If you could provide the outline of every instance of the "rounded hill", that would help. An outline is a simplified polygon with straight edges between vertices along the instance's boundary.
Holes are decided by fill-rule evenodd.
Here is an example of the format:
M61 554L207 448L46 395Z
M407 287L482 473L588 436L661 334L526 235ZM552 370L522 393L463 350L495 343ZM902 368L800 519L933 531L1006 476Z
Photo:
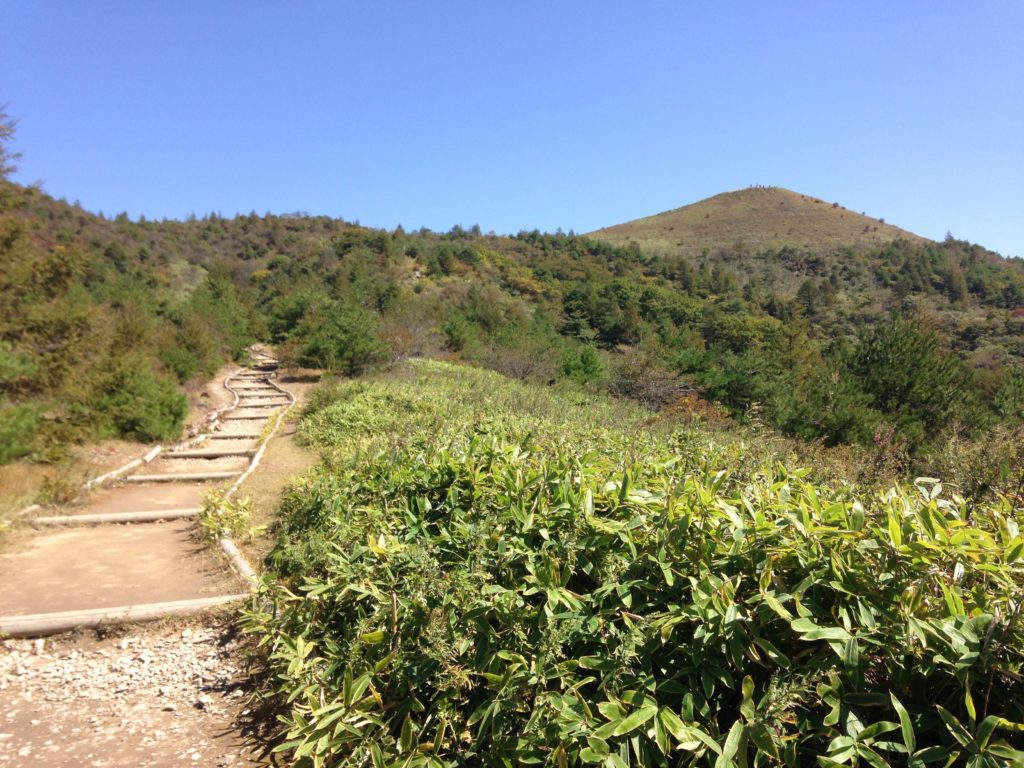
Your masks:
M633 241L646 251L668 254L695 256L721 248L755 253L787 246L819 252L845 247L872 247L899 239L923 242L925 238L874 218L848 210L838 203L826 201L778 187L754 187L723 193L687 206L597 230L590 236L620 245Z

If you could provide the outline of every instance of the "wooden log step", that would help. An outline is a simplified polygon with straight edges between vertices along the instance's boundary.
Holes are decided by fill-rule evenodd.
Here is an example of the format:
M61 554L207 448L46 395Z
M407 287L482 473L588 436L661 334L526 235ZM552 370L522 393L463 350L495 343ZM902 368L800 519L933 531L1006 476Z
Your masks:
M195 449L171 452L163 454L163 458L179 458L183 459L194 458L201 458L208 459L224 457L241 456L250 456L254 454L256 449L244 448L228 449Z
M262 394L245 394L244 397L251 399L260 399L283 398L288 397L284 393L278 392Z
M225 433L219 432L206 435L206 438L210 440L232 440L257 439L261 437L261 433Z
M34 525L43 526L63 526L86 525L113 523L137 523L193 517L197 516L200 508L181 508L177 509L158 510L116 513L102 513L60 516L37 517L30 522Z
M150 621L174 615L181 615L198 612L211 608L247 599L249 595L243 593L195 599L72 611L14 616L0 616L0 635L9 635L17 638L46 636L79 628L97 627L103 625Z
M265 420L269 418L267 415L230 415L222 417L222 421L245 420Z
M126 481L134 483L161 482L192 481L199 481L229 479L239 476L243 472L237 471L223 471L221 472L181 473L153 474L149 475L133 475L125 478Z

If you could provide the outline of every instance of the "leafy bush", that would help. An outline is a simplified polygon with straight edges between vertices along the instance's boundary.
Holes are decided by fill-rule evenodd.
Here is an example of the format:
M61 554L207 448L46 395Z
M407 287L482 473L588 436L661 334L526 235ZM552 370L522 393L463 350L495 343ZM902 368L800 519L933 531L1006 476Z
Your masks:
M252 512L251 500L247 497L233 501L226 496L226 491L222 489L214 489L204 495L198 517L198 530L200 538L210 542L215 542L223 537L235 538L243 536L248 537L256 532L250 527Z
M38 411L30 405L14 405L0 402L0 463L6 463L26 455L31 451L38 428Z
M180 434L187 411L187 399L172 382L158 376L144 359L137 358L127 358L105 377L96 407L105 418L112 432L116 435L145 441L152 440L167 440L175 438Z
M562 365L562 375L581 384L586 384L603 380L607 375L604 365L597 350L590 346L581 346L577 349L575 348L567 351L564 357Z
M174 373L180 383L184 383L190 380L199 370L199 361L195 354L188 349L178 346L164 348L159 354L159 359L164 366Z
M967 384L969 377L963 364L950 354L936 330L919 317L905 314L894 314L890 321L862 331L856 348L849 361L849 369L859 379L863 391L871 396L871 407L890 416L903 434L913 442L923 442L948 424L955 410L963 405L968 393Z
M245 620L266 651L267 697L283 712L279 751L300 765L769 765L1006 764L1024 759L1024 625L1024 544L1013 507L1006 501L970 510L933 480L869 495L813 483L808 472L774 465L756 473L733 473L722 450L638 428L643 412L600 426L616 410L576 395L553 395L471 371L431 363L399 381L339 386L334 404L319 403L303 428L325 451L325 465L291 492L279 544L268 560L280 581L267 581Z
M295 332L301 348L299 361L302 365L355 375L364 371L368 366L385 358L387 354L386 344L379 338L377 317L370 312L355 305L332 302L307 313Z

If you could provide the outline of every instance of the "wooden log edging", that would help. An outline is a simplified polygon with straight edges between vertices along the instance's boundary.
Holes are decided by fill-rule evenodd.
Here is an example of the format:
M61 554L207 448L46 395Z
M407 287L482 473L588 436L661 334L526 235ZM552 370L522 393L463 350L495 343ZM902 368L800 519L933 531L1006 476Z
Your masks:
M117 513L103 513L39 517L34 519L30 522L36 526L68 526L116 523L157 522L155 521L195 517L199 514L200 508L180 508L176 509L141 511Z
M161 443L149 449L143 456L134 459L122 466L85 482L81 487L82 490L87 491L102 485L106 482L120 478L135 469L151 462L164 450ZM233 394L234 398L233 404L224 408L216 410L207 415L208 421L212 425L223 412L234 409L239 403L239 394L226 385L227 380L245 370L240 368L225 378L225 388ZM15 519L25 517L43 509L41 504L35 503L20 510L13 515ZM205 436L201 435L180 445L193 445Z
M258 585L258 578L254 570L241 551L228 536L222 536L218 538L218 543L221 549L238 575L247 581L253 591Z
M239 476L241 471L222 471L220 472L178 473L168 473L148 475L133 475L124 479L128 482L137 483L155 482L198 481L228 479Z
M226 448L224 449L197 449L169 452L164 454L164 459L171 459L218 458L227 457L250 456L255 453L256 448Z
M212 597L147 604L121 606L106 608L15 616L0 616L0 635L15 637L37 637L64 632L79 628L94 628L106 625L157 620L165 617L200 612L207 609L245 600L250 596L246 594L232 594Z
M279 386L268 377L267 383L287 398L288 404L276 414L276 419L271 429L266 435L252 459L248 468L236 480L225 494L225 499L231 499L245 481L259 465L270 441L278 430L291 405L295 404L295 398L293 394ZM255 591L259 585L259 580L254 570L235 543L228 536L221 536L218 541L221 548L238 574L248 581L251 590Z

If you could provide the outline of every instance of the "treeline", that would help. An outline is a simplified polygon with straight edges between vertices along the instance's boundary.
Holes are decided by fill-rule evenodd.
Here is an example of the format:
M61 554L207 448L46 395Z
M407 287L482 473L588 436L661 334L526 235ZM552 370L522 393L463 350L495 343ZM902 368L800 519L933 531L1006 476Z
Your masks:
M889 293L879 272L873 291L853 290L842 280L805 278L791 294L771 291L722 264L676 262L574 236L525 233L513 238L484 237L459 229L447 234L388 232L352 227L313 254L298 258L272 260L253 277L259 306L274 337L299 362L356 372L387 355L449 354L523 378L567 378L661 404L692 389L743 419L755 414L786 434L833 444L894 442L913 454L933 444L953 425L972 433L1020 420L1024 412L1022 373L1024 318L1013 303L1024 281L1014 264L989 260L979 249L956 242L915 246L901 242L857 258L847 269L887 269L921 282ZM965 275L963 294L949 273Z

